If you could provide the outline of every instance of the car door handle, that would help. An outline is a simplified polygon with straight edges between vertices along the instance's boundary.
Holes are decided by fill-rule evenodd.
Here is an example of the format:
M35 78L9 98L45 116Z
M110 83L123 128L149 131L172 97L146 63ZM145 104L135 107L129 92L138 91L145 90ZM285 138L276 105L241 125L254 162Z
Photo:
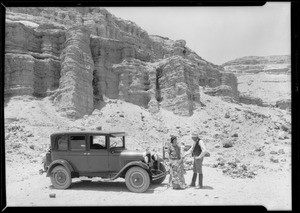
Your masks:
M84 155L90 155L90 153L84 153Z

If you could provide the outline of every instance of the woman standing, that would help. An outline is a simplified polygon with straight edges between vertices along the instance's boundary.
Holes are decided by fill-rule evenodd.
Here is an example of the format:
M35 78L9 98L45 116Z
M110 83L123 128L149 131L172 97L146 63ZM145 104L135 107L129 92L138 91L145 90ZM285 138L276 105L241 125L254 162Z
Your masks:
M173 188L174 189L182 189L186 188L185 180L184 179L183 160L181 157L181 151L179 146L178 145L176 136L171 135L171 139L170 143L168 147L169 160L170 164L170 175Z

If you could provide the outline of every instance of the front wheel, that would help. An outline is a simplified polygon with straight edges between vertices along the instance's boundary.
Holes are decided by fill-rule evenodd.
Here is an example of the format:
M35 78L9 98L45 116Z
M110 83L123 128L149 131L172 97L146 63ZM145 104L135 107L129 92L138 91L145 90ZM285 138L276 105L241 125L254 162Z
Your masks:
M126 173L125 178L125 182L128 189L133 192L140 193L141 193L147 190L150 184L150 178L148 173L143 168L134 166L136 167L134 167L130 168Z
M56 166L51 172L51 176L50 176L52 184L56 189L66 189L71 185L72 179L70 173L65 167L61 166Z

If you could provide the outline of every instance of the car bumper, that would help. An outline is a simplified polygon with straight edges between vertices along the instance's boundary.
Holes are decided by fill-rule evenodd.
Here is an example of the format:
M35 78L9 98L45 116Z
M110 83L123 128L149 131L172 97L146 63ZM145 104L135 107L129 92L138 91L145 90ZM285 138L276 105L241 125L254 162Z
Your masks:
M42 174L47 172L47 170L40 169L39 172L40 175L42 175Z
M39 172L40 175L42 175L45 171L46 170L40 169Z
M166 176L167 173L166 172L162 172L162 173L154 175L152 175L152 181L158 180L159 179L165 176Z

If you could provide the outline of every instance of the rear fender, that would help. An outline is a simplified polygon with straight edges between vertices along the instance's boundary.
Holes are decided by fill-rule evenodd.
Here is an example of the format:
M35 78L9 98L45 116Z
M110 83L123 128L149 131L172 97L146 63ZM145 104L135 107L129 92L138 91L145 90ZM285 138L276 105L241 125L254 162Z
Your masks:
M47 172L46 177L49 177L53 168L60 165L65 167L70 173L70 175L73 171L74 173L74 171L73 167L65 160L60 159L53 161L49 166Z
M123 167L115 176L111 178L113 180L119 177L124 175L127 171L129 169L134 166L137 166L142 168L146 170L147 171L149 171L149 166L141 161L134 161L130 162Z

